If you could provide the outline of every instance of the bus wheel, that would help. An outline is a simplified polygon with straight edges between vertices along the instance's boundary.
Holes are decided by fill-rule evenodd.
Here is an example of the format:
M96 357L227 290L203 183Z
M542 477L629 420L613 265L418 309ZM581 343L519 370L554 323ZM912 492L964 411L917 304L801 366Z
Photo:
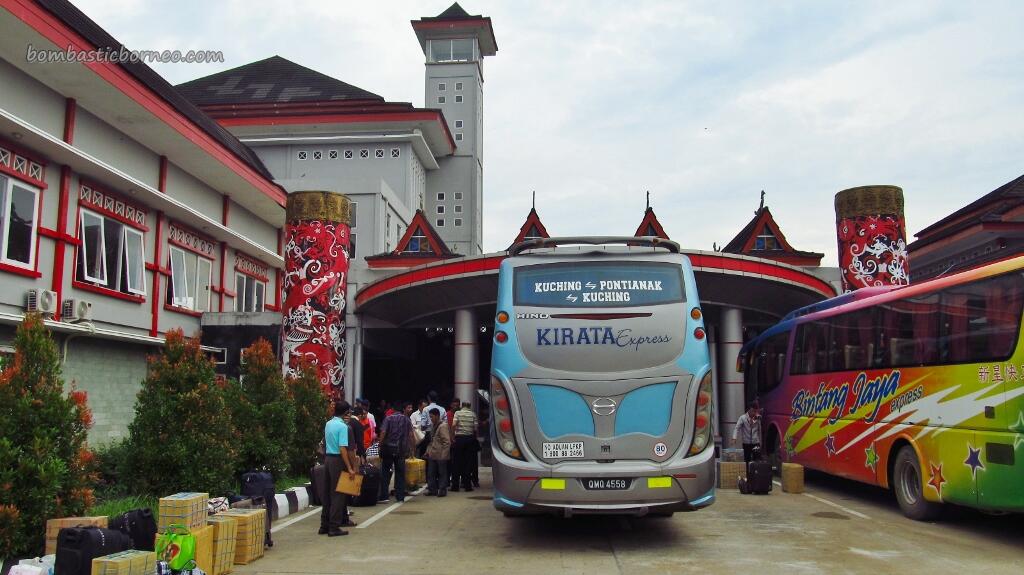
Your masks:
M918 521L933 519L938 516L942 509L941 504L928 501L923 497L923 483L919 461L913 448L908 445L901 448L896 457L893 472L892 483L900 508L907 517Z

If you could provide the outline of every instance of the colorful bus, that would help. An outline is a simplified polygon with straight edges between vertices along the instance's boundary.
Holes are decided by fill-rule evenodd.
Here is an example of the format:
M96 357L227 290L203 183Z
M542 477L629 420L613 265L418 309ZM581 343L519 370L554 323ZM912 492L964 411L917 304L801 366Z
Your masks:
M714 447L711 432L712 403L711 364L692 266L675 243L654 238L585 238L541 238L515 245L500 266L491 383L494 506L508 515L539 514L575 515L592 514L670 515L676 511L691 511L710 505L715 499Z
M935 518L945 502L994 511L1024 511L1024 351L1020 338L1024 284L1024 258L1018 257L955 275L897 289L877 289L861 297L842 296L840 305L819 304L807 314L799 310L743 346L737 363L744 373L748 398L757 398L763 411L762 429L768 454L777 462L788 461L835 475L892 489L903 512L913 519Z

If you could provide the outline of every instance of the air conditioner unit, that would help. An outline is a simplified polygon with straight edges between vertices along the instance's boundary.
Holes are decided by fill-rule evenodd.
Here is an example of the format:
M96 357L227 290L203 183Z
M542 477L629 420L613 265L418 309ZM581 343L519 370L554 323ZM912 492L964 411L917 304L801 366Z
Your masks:
M38 313L51 316L55 314L57 310L58 302L56 291L41 289L29 289L26 295L26 311Z
M63 303L62 320L70 322L79 322L90 321L92 318L92 302L80 299L65 299Z

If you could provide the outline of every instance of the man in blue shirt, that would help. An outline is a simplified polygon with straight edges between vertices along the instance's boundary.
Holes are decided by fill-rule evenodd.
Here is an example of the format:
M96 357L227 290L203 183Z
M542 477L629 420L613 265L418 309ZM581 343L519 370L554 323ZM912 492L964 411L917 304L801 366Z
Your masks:
M349 429L344 420L351 410L350 406L345 400L339 400L334 407L334 416L325 426L324 436L325 450L325 464L328 474L328 480L325 488L327 492L320 497L323 503L319 534L326 534L332 537L349 534L340 528L348 522L347 503L347 496L335 490L342 472L354 475L355 468L349 447Z

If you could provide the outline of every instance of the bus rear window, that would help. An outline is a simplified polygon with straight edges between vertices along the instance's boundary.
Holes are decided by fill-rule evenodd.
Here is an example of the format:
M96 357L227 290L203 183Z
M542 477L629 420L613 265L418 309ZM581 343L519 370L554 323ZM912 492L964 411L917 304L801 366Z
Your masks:
M612 262L555 263L518 267L514 279L514 305L521 306L554 307L626 307L678 303L684 301L681 265L656 262L633 263Z

